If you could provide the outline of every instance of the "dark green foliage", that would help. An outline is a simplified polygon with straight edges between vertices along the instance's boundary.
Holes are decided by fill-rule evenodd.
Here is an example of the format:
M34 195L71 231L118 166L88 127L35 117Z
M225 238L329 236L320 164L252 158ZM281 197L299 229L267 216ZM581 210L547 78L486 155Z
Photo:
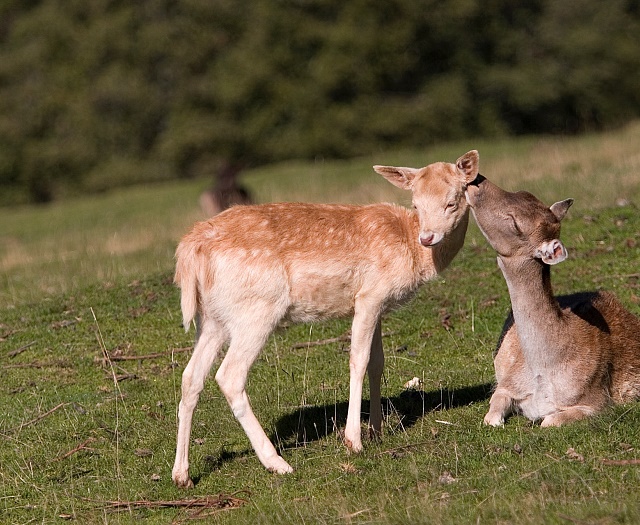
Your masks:
M387 147L414 147L455 138L509 133L574 132L618 125L640 114L640 7L633 0L526 1L355 0L347 2L335 0L143 0L138 2L61 0L5 1L0 8L0 204L49 200L73 193L104 190L117 185L182 177L211 176L225 164L255 165L292 158L343 157L365 154Z

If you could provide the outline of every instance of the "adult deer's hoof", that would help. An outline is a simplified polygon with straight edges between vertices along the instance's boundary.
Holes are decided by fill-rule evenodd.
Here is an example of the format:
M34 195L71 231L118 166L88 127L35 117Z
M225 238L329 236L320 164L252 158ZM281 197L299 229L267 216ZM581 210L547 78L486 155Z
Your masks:
M489 412L485 415L484 420L484 424L495 427L499 427L504 426L504 418L499 414Z

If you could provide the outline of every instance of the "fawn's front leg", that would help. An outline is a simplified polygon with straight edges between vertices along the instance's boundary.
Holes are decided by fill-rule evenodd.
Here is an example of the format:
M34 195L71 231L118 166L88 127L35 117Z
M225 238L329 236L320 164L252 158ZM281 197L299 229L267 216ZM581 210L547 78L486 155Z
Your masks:
M370 437L375 438L380 436L382 432L382 418L381 395L381 382L384 366L384 356L382 343L381 324L381 320L379 319L375 329L371 345L370 356L367 371L369 377L370 393L370 416L369 427Z
M360 452L362 448L360 418L362 398L362 389L365 374L369 365L371 349L376 328L379 324L379 313L377 309L366 308L366 305L357 305L352 326L350 361L350 393L346 426L345 431L345 444L352 452ZM376 425L381 426L381 413L379 393L378 387L376 414L373 419ZM379 368L379 356L376 356L376 361L374 367L374 381L380 381L376 378ZM380 409L380 416L376 415Z

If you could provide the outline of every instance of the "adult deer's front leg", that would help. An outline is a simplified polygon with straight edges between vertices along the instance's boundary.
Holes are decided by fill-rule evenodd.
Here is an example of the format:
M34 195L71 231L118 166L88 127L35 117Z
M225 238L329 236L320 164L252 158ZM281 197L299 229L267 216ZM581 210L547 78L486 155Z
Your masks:
M490 402L490 408L484 418L484 424L496 427L504 425L505 418L511 414L513 410L513 400L511 394L505 388L498 387L492 396Z
M364 378L369 363L372 343L375 331L379 321L379 312L357 306L352 326L350 361L350 393L346 426L345 431L345 444L352 452L358 452L362 450L360 422L360 417L362 398L362 390ZM378 404L381 402L378 395Z

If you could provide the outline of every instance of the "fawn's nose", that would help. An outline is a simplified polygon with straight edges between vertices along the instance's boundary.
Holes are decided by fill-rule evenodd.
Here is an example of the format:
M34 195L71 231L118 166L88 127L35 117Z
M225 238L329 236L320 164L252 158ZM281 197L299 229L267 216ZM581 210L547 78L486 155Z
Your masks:
M436 235L432 232L427 232L420 234L419 240L422 245L426 247L432 246L432 245L436 244L437 240L436 239Z

